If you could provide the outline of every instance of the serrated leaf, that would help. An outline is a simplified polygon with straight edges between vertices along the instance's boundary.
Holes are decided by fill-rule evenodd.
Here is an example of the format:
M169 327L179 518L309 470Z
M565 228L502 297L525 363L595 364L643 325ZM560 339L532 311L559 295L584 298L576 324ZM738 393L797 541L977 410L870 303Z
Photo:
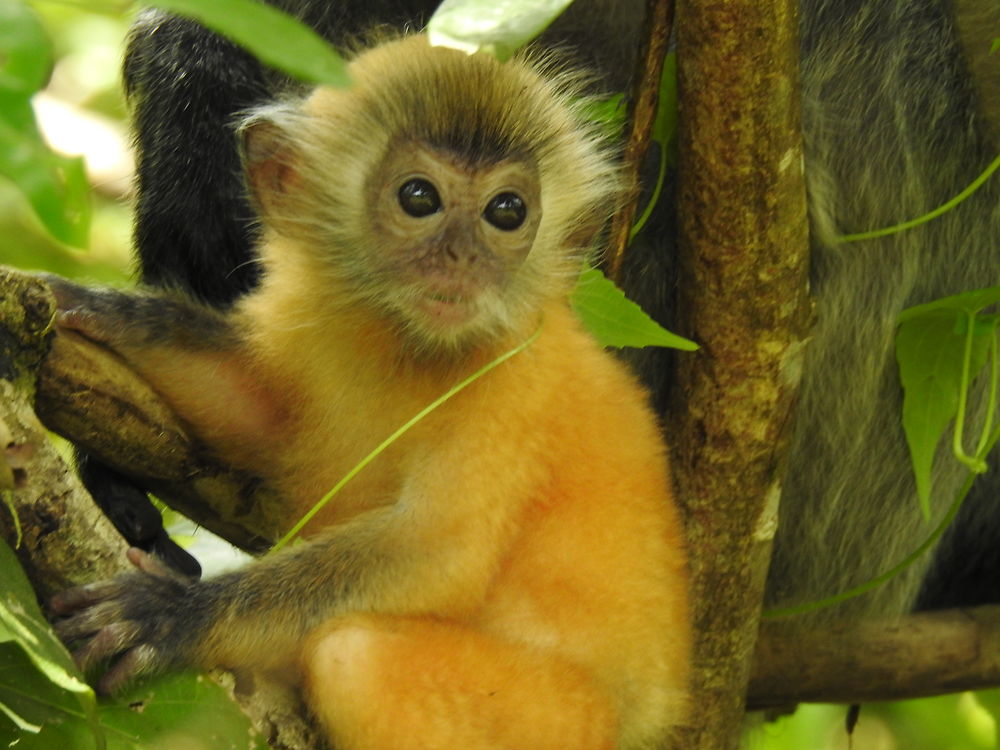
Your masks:
M268 65L283 71L303 81L339 87L344 87L350 84L346 63L329 43L308 26L289 15L255 0L154 0L151 5L194 19L244 47Z
M958 411L969 316L1000 300L1000 286L953 296L908 309L901 314L896 339L896 356L904 393L902 421L911 456L920 505L925 517L930 518L931 476L937 447ZM990 316L977 319L973 325L970 367L970 379L984 368L991 340L996 331L997 317Z
M571 297L571 305L586 327L603 346L624 347L634 347L659 346L691 351L698 349L698 344L668 331L654 321L635 303L625 297L624 293L597 269L588 268L581 275Z
M427 29L431 44L458 49L470 54L481 50L489 52L501 60L508 59L522 46L540 33L569 5L572 0L444 0L430 19Z

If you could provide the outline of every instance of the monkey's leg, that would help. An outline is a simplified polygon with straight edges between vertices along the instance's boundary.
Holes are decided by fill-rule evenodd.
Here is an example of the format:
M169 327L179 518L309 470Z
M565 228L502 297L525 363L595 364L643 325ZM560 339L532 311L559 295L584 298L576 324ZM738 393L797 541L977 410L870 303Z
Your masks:
M494 750L607 750L616 746L617 718L610 700L585 670L546 651L503 641L459 625L429 619L365 615L354 615L333 620L314 631L303 651L302 661L309 703L339 750L429 750L433 749Z

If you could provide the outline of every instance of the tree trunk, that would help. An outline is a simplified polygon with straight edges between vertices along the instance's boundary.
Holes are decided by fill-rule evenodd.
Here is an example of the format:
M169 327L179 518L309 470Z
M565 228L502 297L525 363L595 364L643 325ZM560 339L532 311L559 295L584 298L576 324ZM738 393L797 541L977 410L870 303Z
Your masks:
M672 406L666 419L680 501L685 512L692 564L696 643L693 725L677 746L690 750L725 750L738 744L770 550L778 519L778 503L789 438L789 415L797 388L810 308L807 293L808 239L799 116L797 14L791 0L678 0L676 14L679 79L679 274L681 333L702 344L698 353L680 358Z

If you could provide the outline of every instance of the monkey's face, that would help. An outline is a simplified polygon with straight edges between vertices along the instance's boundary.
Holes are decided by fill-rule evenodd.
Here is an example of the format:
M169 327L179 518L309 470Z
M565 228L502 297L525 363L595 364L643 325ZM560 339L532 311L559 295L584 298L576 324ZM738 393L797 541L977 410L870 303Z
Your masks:
M424 343L454 345L506 330L519 323L518 273L533 247L541 218L541 194L536 166L526 159L506 158L473 166L443 151L418 142L406 141L390 145L381 164L374 171L367 182L368 205L372 206L367 276L379 287L378 302Z
M326 289L330 314L374 313L424 351L456 351L494 344L498 337L530 336L548 303L565 299L607 221L620 204L622 186L614 159L600 133L583 119L578 103L581 79L529 58L500 62L485 54L470 55L429 45L425 37L415 36L376 46L351 62L352 88L319 88L305 99L275 103L258 111L243 124L244 162L249 186L266 230L290 242L261 244L268 277L288 272L290 283L301 283L305 276Z

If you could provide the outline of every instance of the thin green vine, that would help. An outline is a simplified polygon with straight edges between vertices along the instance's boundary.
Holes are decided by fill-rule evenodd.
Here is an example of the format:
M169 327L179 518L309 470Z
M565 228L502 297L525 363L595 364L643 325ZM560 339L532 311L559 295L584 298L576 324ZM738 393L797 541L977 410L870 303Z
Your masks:
M958 194L944 204L928 213L914 219L889 227L839 237L839 242L846 243L877 238L901 232L924 224L951 210L970 196L989 179L996 170L1000 168L1000 155L969 185Z
M512 349L499 356L453 386L446 392L427 405L390 435L360 461L331 488L273 547L268 554L276 552L292 541L313 517L328 504L345 485L391 445L432 412L455 395L498 366L524 350L540 336L541 327L527 339Z
M970 471L956 497L943 518L927 538L912 552L896 565L884 573L862 584L826 598L798 605L768 609L762 613L762 619L772 619L805 614L827 608L870 592L897 576L921 557L938 541L957 515L978 474ZM990 436L989 443L991 447L1000 439L1000 427Z
M966 456L961 446L961 424L963 420L969 384L969 369L971 358L971 339L975 317L972 312L968 325L961 391L955 427L955 454L970 469L963 484L943 518L922 543L902 560L887 571L857 586L826 598L798 605L768 609L762 613L762 618L771 619L805 614L827 608L868 593L894 578L923 556L941 537L957 515L975 480L986 468L985 458L1000 439L1000 425L993 427L996 415L998 385L1000 381L1000 364L998 360L997 333L992 337L990 349L991 355L990 390L986 422L977 445L976 455L963 460L959 455Z
M956 459L968 468L974 474L983 474L987 468L984 456L969 456L964 450L964 429L970 383L970 373L972 353L972 347L974 338L976 313L969 310L966 314L966 323L967 327L963 357L961 379L959 387L958 405L953 433L953 453ZM989 413L987 425L980 437L979 445L982 446L982 437L988 434L989 426L992 422L992 415ZM993 348L997 336L993 336Z

